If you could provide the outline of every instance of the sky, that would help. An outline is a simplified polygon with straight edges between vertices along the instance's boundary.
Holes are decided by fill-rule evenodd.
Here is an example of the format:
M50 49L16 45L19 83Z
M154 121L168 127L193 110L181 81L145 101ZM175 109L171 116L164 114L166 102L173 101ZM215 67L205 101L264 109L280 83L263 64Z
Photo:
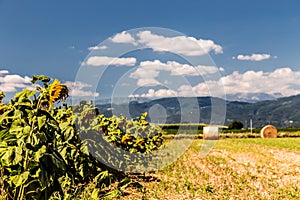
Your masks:
M218 96L224 98L228 95L252 93L265 93L274 97L295 95L300 94L300 2L296 0L279 1L205 0L142 1L138 0L126 1L108 1L91 0L87 1L69 0L34 1L0 0L0 88L8 97L25 88L32 88L30 80L33 75L42 74L58 79L69 86L71 96L81 98L109 98L113 96L146 97L152 98L174 96Z

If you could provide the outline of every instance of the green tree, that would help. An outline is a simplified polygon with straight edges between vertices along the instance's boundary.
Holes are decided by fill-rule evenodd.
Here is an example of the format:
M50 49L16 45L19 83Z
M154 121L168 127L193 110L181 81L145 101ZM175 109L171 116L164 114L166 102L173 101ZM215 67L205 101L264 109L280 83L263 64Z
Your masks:
M231 121L229 125L229 129L242 129L244 125L243 124L242 122L237 120L232 120L234 121Z

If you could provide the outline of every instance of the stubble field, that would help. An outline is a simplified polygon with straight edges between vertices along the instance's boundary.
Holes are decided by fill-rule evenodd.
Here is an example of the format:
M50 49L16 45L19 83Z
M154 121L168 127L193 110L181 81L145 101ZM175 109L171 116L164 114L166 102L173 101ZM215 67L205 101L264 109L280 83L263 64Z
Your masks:
M219 140L206 157L202 158L198 155L203 144L203 140L195 140L187 151L175 162L154 173L149 173L142 176L132 176L136 183L122 191L123 195L121 199L300 199L300 138L288 138L266 139L257 138L255 139L227 139Z

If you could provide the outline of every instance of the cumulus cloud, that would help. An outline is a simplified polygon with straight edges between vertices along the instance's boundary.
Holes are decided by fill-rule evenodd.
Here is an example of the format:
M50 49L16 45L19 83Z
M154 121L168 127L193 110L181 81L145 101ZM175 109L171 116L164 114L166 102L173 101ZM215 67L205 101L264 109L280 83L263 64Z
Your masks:
M173 96L209 96L224 97L224 94L233 94L260 93L264 93L272 95L275 94L280 94L284 96L288 96L300 94L300 71L294 71L290 68L278 68L271 72L257 71L250 70L243 73L236 71L226 76L222 77L218 80L213 81L213 80L202 82L198 84L193 86L189 85L182 85L176 90L161 89L156 91L153 89L149 90L147 93L138 95L138 96L149 97L161 97L165 95L164 97Z
M294 71L289 68L278 68L271 72L255 71L250 70L242 73L236 71L229 75L225 76L221 78L217 81L211 81L200 83L193 87L193 91L198 95L203 96L208 95L211 93L222 93L222 90L225 89L226 94L247 93L264 93L271 94L280 93L284 96L289 96L293 95L300 94L300 81L299 83L300 75L300 71Z
M178 89L178 95L181 96L195 96L193 89L194 88L190 85L181 85Z
M188 56L200 56L208 53L213 52L217 54L223 53L222 46L215 44L215 42L211 40L202 39L198 39L193 37L183 36L168 37L161 35L155 34L150 31L141 31L136 34L136 40L129 32L124 31L111 38L111 41L115 43L120 43L137 45L139 44L152 49L153 51L164 52L169 52L176 53Z
M233 57L233 59L243 60L252 61L260 61L264 60L272 58L271 57L271 55L269 54L260 54L244 55L240 54L236 57Z
M161 85L161 83L155 79L153 78L146 78L144 79L140 78L139 80L138 78L137 84L139 87L143 87L156 86Z
M14 93L26 88L29 89L34 90L36 86L31 83L31 78L27 76L22 77L22 76L15 74L11 74L6 70L0 70L0 91L7 93ZM72 96L91 96L95 97L99 96L99 93L90 91L89 88L93 86L80 82L74 82L68 81L64 83L62 83L67 85L69 89L69 95Z
M193 66L186 64L182 64L175 61L169 61L165 63L158 60L153 60L155 61L144 61L140 63L137 70L130 74L130 78L133 78L138 80L137 85L140 86L153 86L160 85L160 82L155 79L159 76L161 71L165 71L170 73L171 76L202 76L208 74L212 74L217 73L219 69L217 67L213 66L205 66L203 65Z
M194 67L186 64L182 64L172 61L166 63L171 66L171 75L188 76L202 76L208 74L213 74L217 73L219 69L218 68L214 66L210 66L200 65Z
M125 31L122 32L117 34L113 37L110 40L115 43L125 43L125 44L127 43L135 45L137 44L133 36L129 33Z
M133 95L129 95L129 97L136 97L134 98L139 97L149 98L164 97L175 97L177 96L177 92L173 91L175 90L165 89L159 89L155 91L154 89L149 89L148 92L140 95L137 94Z
M3 92L7 92L7 93L11 92L15 92L19 89L23 89L25 88L32 89L34 88L31 83L31 78L27 76L23 77L19 75L15 74L8 74L10 73L6 70L0 70L0 90Z
M7 70L0 70L0 75L3 74L8 74L10 72Z
M98 97L99 95L99 93L97 92L93 92L88 89L92 87L92 86L88 84L82 82L76 81L77 82L68 81L64 83L68 87L69 91L69 95L75 97Z
M137 32L138 41L139 43L144 45L149 48L153 48L153 51L164 52L171 52L180 54L188 56L198 56L206 54L212 51L216 53L216 54L223 53L222 48L221 46L216 44L211 40L197 39L193 37L183 36L167 37L160 35L154 34L150 31L142 31L138 33Z
M219 70L220 72L224 72L226 70L222 67L220 67Z
M92 46L88 48L89 51L102 50L104 50L108 48L106 45L101 45L103 46Z
M103 56L90 56L85 63L83 63L84 65L93 66L107 66L111 65L120 66L134 66L136 63L136 58L132 57L124 58L113 57Z

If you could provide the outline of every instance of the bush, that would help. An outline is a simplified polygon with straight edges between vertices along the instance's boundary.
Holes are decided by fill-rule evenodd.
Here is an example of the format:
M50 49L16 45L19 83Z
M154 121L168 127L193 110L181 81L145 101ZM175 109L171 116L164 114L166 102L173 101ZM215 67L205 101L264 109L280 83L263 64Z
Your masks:
M232 120L234 121L231 121L228 128L231 129L242 129L244 125L243 124L243 123L237 120Z

